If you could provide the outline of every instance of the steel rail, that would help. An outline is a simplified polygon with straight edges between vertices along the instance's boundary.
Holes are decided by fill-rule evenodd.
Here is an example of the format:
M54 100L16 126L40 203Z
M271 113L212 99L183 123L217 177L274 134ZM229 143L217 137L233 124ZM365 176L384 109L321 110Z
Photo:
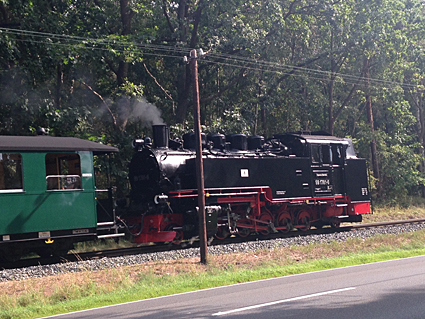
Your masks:
M140 254L145 254L180 250L199 247L199 240L193 239L184 241L181 245L175 245L171 243L165 244L157 244L135 247L102 250L90 252L77 253L73 252L69 253L65 256L60 257L38 258L33 258L23 259L13 263L7 262L0 263L0 270L5 269L22 268L40 265L48 265L58 263L72 262L109 257L109 258ZM298 230L285 233L272 233L268 235L263 235L256 233L246 237L234 236L221 240L214 240L208 245L212 246L232 244L250 241L265 240L270 240L278 238L288 238L300 236L307 236L317 234L328 234L332 233L353 231L361 229L385 227L400 225L416 224L425 223L425 218L416 219L389 221L339 226L338 228L326 227L319 229L311 229L307 231L302 231Z

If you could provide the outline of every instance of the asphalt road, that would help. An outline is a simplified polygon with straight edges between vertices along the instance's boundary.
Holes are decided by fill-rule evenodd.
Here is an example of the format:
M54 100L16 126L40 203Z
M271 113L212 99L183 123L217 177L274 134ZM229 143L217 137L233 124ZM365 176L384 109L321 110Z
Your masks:
M94 309L52 317L48 318L73 319L79 318L90 319L127 319L144 318L167 319L190 318L244 318L292 318L337 319L368 318L378 319L425 318L425 256L416 257L304 274L283 277L198 291Z

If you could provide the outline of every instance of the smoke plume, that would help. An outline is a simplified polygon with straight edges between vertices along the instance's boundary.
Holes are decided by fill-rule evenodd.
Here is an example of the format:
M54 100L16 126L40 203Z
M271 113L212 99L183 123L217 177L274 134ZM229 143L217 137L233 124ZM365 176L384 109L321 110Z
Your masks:
M161 117L161 112L155 105L148 102L146 100L144 97L132 98L122 95L114 104L117 114L117 125L121 130L125 130L127 123L131 122L140 121L144 126L149 127L153 125L159 125L165 123Z
M132 111L130 117L132 118L141 120L144 125L148 126L165 124L161 116L161 112L155 105L150 103L146 101L146 99L142 97L133 103L132 107Z

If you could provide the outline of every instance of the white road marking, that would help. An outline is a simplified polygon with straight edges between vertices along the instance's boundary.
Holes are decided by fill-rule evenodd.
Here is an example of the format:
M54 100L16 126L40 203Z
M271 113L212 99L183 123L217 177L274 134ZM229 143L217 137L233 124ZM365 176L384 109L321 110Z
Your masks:
M281 300L265 303L251 306L225 311L212 314L212 316L220 316L229 314L258 308L265 307L282 303L306 299L320 296L332 294L340 292L352 290L357 289L354 287L350 287L346 288L316 293L307 295Z
M165 299L192 294L196 294L200 292L206 292L214 290L219 290L226 289L230 287L246 286L262 282L265 282L289 278L300 277L307 275L324 273L341 270L348 269L357 268L361 268L373 265L387 264L406 260L417 259L422 259L425 257L421 255L419 256L408 257L383 261L364 264L355 265L347 266L336 268L327 269L311 272L289 275L264 279L255 281L238 283L229 285L215 287L192 291L157 297L152 298L133 301L124 303L120 303L106 306L71 312L40 318L38 319L56 318L69 315L76 314L84 312L95 311L103 309L125 306L126 305L140 303L147 303L153 300Z

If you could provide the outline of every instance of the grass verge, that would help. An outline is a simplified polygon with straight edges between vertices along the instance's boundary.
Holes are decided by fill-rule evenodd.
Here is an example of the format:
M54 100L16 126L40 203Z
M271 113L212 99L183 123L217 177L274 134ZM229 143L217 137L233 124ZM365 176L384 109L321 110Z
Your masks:
M215 256L209 256L209 265L200 265L198 259L185 259L174 261L152 263L93 272L85 272L18 281L0 283L0 318L33 318L143 299L232 284L275 277L387 260L421 255L425 255L425 231L419 231L398 235L381 235L366 239L353 238L343 242L333 242L264 250L249 253Z

